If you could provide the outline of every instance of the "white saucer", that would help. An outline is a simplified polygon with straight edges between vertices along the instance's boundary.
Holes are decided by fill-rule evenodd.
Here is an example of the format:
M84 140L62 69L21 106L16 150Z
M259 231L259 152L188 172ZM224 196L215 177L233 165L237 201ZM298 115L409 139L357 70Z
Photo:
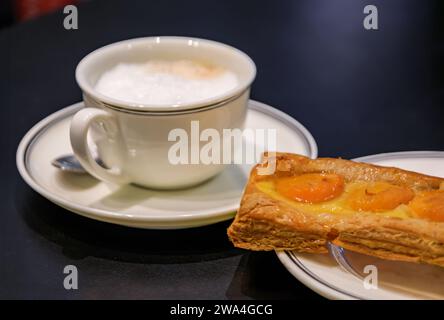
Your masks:
M202 226L232 218L239 205L240 198L252 165L231 165L221 174L209 181L194 188L178 191L157 191L145 189L130 185L121 187L108 184L97 180L88 175L80 175L62 172L51 165L51 160L59 156L72 153L69 137L69 126L72 115L83 107L83 103L78 103L61 110L47 117L34 126L23 138L17 150L17 166L22 177L32 188L43 196L66 209L90 218L131 227L161 229L172 229ZM302 154L315 158L317 154L317 146L311 134L298 122L284 113L262 103L250 100L246 123L246 128L277 129L277 150Z
M324 297L331 299L444 299L444 268L435 266L384 260L344 250L344 255L352 269L362 271L366 265L373 265L377 267L378 273L378 289L366 289L361 277L353 275L337 264L334 258L329 255L320 255L300 254L293 252L281 252L276 254L290 273L307 286ZM437 176L444 177L444 152L424 151L404 152L381 154L354 159L358 161L374 163L386 166L394 166L409 170Z

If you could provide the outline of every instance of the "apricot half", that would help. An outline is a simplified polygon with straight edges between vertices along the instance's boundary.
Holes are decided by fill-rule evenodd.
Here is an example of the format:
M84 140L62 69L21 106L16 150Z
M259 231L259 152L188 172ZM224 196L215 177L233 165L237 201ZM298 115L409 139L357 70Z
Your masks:
M342 176L335 174L314 173L312 174L304 174L297 176L280 178L275 181L275 185L276 191L286 197L296 201L308 203L318 203L332 199L340 195L344 189L344 180Z
M444 190L435 190L431 191L425 191L418 193L414 199L410 202L409 207L418 217L423 218L434 221L440 222L444 222Z
M347 201L348 205L353 209L359 211L381 212L394 209L400 205L408 203L414 196L414 192L409 188L395 185L385 182L371 182L369 183L364 183L352 189L349 194Z

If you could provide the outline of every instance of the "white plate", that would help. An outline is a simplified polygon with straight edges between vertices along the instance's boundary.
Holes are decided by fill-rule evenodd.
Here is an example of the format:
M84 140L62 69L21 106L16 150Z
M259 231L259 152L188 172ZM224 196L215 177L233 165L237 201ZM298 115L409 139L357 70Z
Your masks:
M88 175L79 175L63 172L50 165L52 159L72 152L69 140L69 124L73 114L83 107L83 103L77 103L52 114L34 126L23 138L17 150L17 166L22 177L32 188L43 196L66 209L87 217L107 222L140 228L171 229L193 227L214 223L232 218L238 207L245 183L252 165L231 165L221 174L200 186L180 191L154 191L130 185L121 187L108 184L97 180ZM250 99L245 128L276 129L277 139L277 150L302 154L315 158L317 154L317 146L311 134L298 122L283 112Z
M330 254L320 255L300 254L293 252L282 252L276 254L290 273L307 286L324 297L331 299L444 299L444 268L435 266L384 260L344 250L343 255L346 259L340 266ZM389 153L354 159L357 161L373 163L385 166L394 166L409 170L437 176L444 177L444 152L426 151ZM375 265L378 272L378 289L365 289L362 277L368 275L362 272L366 265ZM345 270L348 266L359 273L355 275Z

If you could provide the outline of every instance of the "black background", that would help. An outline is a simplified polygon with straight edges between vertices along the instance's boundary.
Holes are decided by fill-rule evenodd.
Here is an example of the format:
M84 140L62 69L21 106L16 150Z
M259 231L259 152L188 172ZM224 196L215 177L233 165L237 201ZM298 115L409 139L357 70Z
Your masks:
M248 53L258 65L258 75L252 89L252 98L279 108L303 123L312 133L318 143L319 155L349 158L383 152L411 150L444 150L444 73L443 1L386 1L332 0L276 1L217 1L199 0L177 1L133 1L97 0L79 5L79 30L66 31L63 27L64 15L60 12L0 30L0 127L1 147L0 268L0 298L58 298L227 299L271 299L275 298L320 299L317 295L302 285L281 266L274 253L251 253L233 248L224 235L229 222L201 228L178 231L160 231L138 230L96 222L70 213L54 205L31 190L20 178L15 166L15 152L20 139L32 125L53 112L82 99L74 78L75 65L89 52L103 45L128 38L157 35L177 35L207 38L233 45ZM379 31L368 31L363 28L363 7L372 3L379 8ZM79 268L79 291L68 291L63 288L63 267L70 263Z

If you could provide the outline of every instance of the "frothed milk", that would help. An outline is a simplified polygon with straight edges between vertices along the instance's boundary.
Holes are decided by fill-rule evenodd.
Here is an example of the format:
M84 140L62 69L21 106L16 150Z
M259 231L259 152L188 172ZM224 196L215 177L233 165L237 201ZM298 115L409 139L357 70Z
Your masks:
M96 84L95 89L102 94L113 98L133 103L150 104L156 105L160 104L171 105L179 105L197 102L201 100L218 96L236 87L239 81L235 73L229 70L213 65L191 60L151 60L145 63L120 63L104 73Z

